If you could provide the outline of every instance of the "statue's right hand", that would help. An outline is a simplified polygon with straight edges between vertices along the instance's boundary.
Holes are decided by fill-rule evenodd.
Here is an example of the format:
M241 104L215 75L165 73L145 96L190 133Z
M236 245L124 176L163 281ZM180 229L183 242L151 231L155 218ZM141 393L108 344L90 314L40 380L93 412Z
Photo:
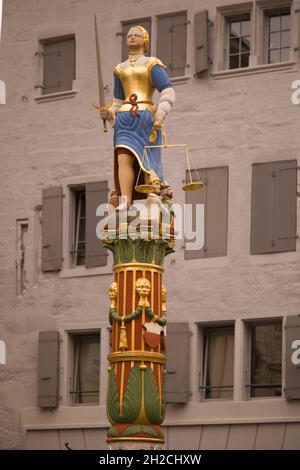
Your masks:
M103 108L99 110L100 118L104 120L107 120L109 117L109 112L107 108Z

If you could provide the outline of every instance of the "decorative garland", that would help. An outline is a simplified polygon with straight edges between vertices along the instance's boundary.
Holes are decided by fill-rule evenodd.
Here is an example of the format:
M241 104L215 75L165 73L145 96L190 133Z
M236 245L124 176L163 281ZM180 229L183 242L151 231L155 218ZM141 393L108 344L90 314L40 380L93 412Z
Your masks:
M118 315L117 310L116 308L110 308L109 315L109 322L111 326L113 321L121 322L125 322L126 323L135 319L142 314L143 308L142 306L138 306L135 311L128 315L122 317ZM165 326L167 322L166 316L159 317L152 311L150 307L145 307L145 311L148 316L161 326Z

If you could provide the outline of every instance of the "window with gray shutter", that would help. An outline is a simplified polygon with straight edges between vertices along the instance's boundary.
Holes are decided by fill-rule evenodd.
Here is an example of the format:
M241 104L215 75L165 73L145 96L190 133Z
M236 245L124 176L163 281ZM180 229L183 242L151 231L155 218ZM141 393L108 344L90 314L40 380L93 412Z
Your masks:
M56 408L59 403L59 348L60 340L58 331L43 331L39 333L38 364L38 406L42 408Z
M189 341L190 333L188 323L168 323L167 327L166 344L167 357L166 372L166 399L167 403L185 403L188 401L190 394L189 376L190 372L190 346Z
M185 76L186 60L186 52L187 20L187 12L181 12L170 15L164 16L159 16L157 20L157 57L166 65L168 73L170 77Z
M127 35L131 27L138 25L144 27L147 31L149 34L150 40L151 42L151 18L141 18L134 20L130 21L122 22L122 33L118 33L122 35L122 62L127 60L129 52L127 44ZM149 49L147 53L144 55L149 56L150 54L150 41L149 44Z
M72 256L73 266L85 265L87 267L92 267L105 266L107 263L107 251L103 246L96 234L96 227L101 218L96 215L97 207L102 204L106 205L108 200L108 181L89 183L75 187L72 187L71 191L73 204L73 242L71 252Z
M228 210L228 167L216 167L197 170L200 177L204 183L204 187L196 191L186 192L186 204L193 204L193 231L197 225L194 219L195 215L194 208L196 204L204 204L204 247L200 250L185 250L185 259L188 260L207 257L213 257L226 256L227 252ZM196 180L197 173L194 171L192 175Z
M272 162L253 165L252 180L252 198L251 221L251 254L258 254L279 252L296 250L297 206L297 160L286 161Z
M300 400L300 315L287 317L285 326L286 342L285 371L285 396L287 400Z
M251 365L250 384L245 385L249 388L251 397L277 396L281 396L282 390L282 320L271 320L249 324L251 343Z
M208 11L207 10L200 12L195 15L195 22L194 26L195 30L195 73L198 78L201 74L201 73L208 70Z
M233 399L233 384L234 354L234 326L225 326L223 327L208 327L204 329L203 373L203 381L200 387L204 392L203 395L205 399Z
M52 39L48 41L42 41L43 47L43 94L47 94L65 91L73 89L73 80L75 80L75 37L68 37L61 39Z
M88 183L86 186L86 267L106 266L107 262L107 249L103 247L101 242L96 235L96 226L101 219L96 214L97 207L101 204L107 204L108 198L108 181L101 181L103 182Z
M42 197L43 195L42 226L42 271L57 271L61 269L62 265L62 198L63 196L61 187L52 187L43 190Z

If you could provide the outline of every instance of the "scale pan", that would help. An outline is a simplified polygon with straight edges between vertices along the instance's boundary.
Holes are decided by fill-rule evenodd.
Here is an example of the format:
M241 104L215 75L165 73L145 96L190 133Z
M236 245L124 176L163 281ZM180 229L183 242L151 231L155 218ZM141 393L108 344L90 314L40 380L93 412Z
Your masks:
M199 189L203 187L203 182L201 181L196 181L198 182L193 182L185 184L182 188L185 191L193 191Z
M139 193L142 193L147 194L155 191L155 187L153 185L149 184L141 184L143 185L139 185L135 186L135 190Z

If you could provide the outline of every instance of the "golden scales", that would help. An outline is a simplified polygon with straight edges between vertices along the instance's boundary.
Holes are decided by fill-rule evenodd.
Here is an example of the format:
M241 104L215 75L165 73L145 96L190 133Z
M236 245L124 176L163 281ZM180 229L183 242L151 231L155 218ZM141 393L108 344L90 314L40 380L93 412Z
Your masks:
M192 173L190 165L192 158L188 148L188 144L172 144L174 145L167 144L165 131L162 127L162 136L163 144L159 145L150 145L144 147L143 161L145 157L149 166L147 149L160 148L185 148L185 154L189 176L189 181L184 184L182 188L185 191L193 191L199 189L203 187L203 183L200 178L197 169L194 170L196 174L197 179L193 181ZM135 189L137 192L147 194L153 192L156 188L151 184L138 184L139 179L141 171L141 168L140 168L137 179ZM153 142L156 140L156 132L155 130L151 132L150 141Z

